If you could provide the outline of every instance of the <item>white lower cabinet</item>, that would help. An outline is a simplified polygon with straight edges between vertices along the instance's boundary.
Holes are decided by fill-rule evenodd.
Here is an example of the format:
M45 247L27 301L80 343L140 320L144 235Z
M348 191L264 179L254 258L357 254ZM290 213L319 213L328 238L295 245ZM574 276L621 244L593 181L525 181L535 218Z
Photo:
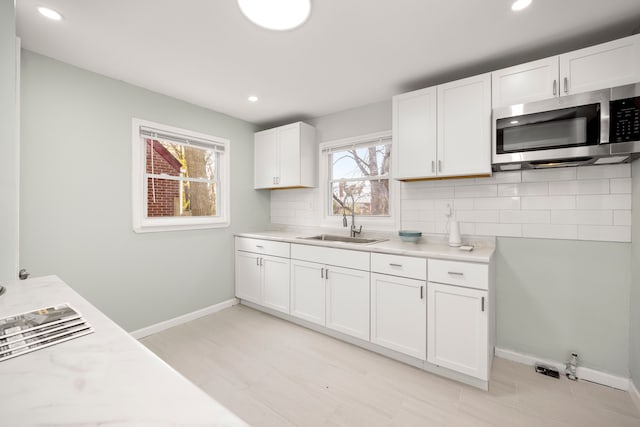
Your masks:
M488 347L489 343L488 336L489 319L488 314L488 291L473 289L438 283L428 282L427 304L428 324L427 362L484 380L488 380Z
M426 317L427 313L425 301L426 293L426 281L393 276L375 273L371 273L371 342L382 346L423 360L426 360Z
M291 260L291 315L364 340L369 340L369 272L365 271L299 260Z
M324 326L325 322L325 290L324 265L307 261L295 260L291 260L291 315L320 325Z
M236 238L235 267L235 294L237 298L259 304L284 313L289 314L290 263L288 243L263 241L252 239ZM274 253L282 256L267 255L267 252Z
M261 298L261 269L259 263L260 255L253 253L240 251L236 251L235 258L235 295L238 298L256 303L259 303Z
M326 327L364 340L369 341L370 329L369 303L370 293L369 272L341 267L327 267L325 271L326 283Z

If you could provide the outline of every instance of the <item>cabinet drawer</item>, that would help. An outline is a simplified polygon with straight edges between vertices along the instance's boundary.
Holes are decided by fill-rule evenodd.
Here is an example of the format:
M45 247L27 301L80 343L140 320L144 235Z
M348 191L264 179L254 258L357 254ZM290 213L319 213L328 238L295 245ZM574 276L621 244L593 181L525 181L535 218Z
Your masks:
M488 265L484 264L428 259L428 281L455 285L479 289L488 290Z
M290 255L290 243L275 241L240 237L236 237L235 246L236 250L237 250L275 256L288 258Z
M350 250L328 247L313 246L309 245L291 244L291 258L319 263L369 271L370 265L370 256L369 252L365 252Z
M426 259L395 255L376 253L371 253L371 269L373 272L422 280L426 280L427 272L427 266Z

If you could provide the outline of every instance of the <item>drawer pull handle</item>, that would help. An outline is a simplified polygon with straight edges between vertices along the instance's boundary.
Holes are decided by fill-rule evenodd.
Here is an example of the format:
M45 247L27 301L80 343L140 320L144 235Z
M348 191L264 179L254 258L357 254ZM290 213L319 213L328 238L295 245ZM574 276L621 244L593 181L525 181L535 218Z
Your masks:
M261 245L256 245L256 248L261 249L263 249L265 247Z
M485 297L482 297L481 300L481 311L484 312L485 310Z
M402 264L393 263L389 263L390 266L393 267L397 267L401 268L402 266Z
M423 290L424 292L423 286L420 286L420 298L421 300L424 299L424 294Z
M448 273L449 275L462 276L465 274L461 272L453 272L449 271Z

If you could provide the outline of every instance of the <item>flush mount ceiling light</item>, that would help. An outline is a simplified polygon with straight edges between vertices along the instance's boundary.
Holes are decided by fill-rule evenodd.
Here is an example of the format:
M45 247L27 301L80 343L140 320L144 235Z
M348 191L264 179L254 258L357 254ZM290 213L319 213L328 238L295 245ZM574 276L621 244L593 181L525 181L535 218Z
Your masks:
M257 96L253 95L252 95L248 97L248 101L254 103L258 101L260 99Z
M512 5L511 7L513 11L519 11L526 8L527 7L531 4L532 0L516 0Z
M297 27L304 23L309 17L311 9L311 0L236 0L240 9L247 18L257 25L272 30L289 30Z
M58 21L62 19L62 15L56 11L49 8L43 7L38 7L37 9L40 14L52 20Z

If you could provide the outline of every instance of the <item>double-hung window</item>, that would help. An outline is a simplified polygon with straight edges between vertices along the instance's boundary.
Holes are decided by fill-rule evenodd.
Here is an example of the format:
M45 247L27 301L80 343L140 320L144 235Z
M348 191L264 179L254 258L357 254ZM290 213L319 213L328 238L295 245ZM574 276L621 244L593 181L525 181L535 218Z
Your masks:
M391 178L390 170L391 160L391 135L387 132L378 134L368 135L321 144L321 158L326 176L324 177L325 221L326 225L340 225L345 217L349 217L354 214L358 223L394 227L394 211L392 201L395 186Z
M132 120L133 159L133 226L135 232L164 231L224 227L229 225L229 140L195 132L137 119Z

